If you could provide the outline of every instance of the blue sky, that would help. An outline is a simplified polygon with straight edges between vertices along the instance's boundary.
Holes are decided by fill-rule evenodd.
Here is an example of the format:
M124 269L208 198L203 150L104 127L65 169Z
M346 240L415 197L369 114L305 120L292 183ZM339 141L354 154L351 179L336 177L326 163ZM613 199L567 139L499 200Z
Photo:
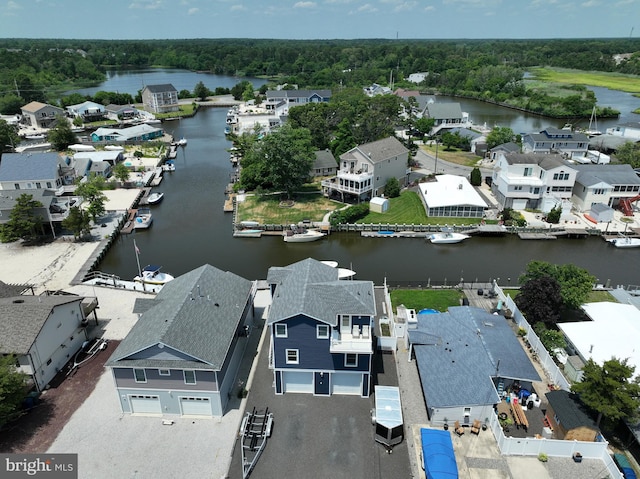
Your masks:
M0 37L39 38L161 39L176 38L270 38L291 39L416 38L437 39L460 38L575 38L636 37L640 36L640 0L104 0L0 0Z

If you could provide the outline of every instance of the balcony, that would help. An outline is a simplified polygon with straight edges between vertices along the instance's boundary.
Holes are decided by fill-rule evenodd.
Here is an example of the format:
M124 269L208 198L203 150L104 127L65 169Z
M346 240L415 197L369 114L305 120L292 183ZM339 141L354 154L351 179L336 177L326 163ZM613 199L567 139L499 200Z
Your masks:
M369 192L373 189L373 174L365 173L345 173L344 171L340 171L337 176L321 182L323 188L340 191L346 193L352 193L358 195Z
M332 333L330 348L330 353L338 353L373 354L373 345L370 328L369 326L363 326L361 330L359 326L354 326L352 332L348 333L341 333L335 329Z

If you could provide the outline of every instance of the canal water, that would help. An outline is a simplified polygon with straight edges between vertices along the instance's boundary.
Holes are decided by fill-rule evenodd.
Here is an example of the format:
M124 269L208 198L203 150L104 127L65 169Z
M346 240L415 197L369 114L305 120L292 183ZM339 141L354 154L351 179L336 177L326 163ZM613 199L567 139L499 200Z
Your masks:
M232 233L232 214L223 212L224 190L233 171L227 150L231 145L224 136L226 109L204 108L193 118L163 123L163 128L177 138L186 137L189 145L178 150L175 173L165 173L161 185L155 189L165 193L164 202L153 207L154 224L150 229L121 236L114 244L98 268L126 279L137 275L133 238L139 248L141 264L161 264L165 272L180 275L206 263L251 279L265 278L269 267L286 265L308 257L339 262L340 266L356 270L356 278L372 280L379 284L386 278L389 284L426 285L430 283L458 283L462 277L465 282L485 282L498 277L503 285L514 284L530 260L541 260L559 264L571 263L589 270L602 283L610 281L612 285L640 284L639 273L640 250L626 250L613 248L600 238L546 241L523 241L514 236L498 238L475 237L456 245L432 245L424 239L410 238L361 238L357 233L335 233L318 242L297 244L285 243L280 236L256 238L233 238ZM491 105L465 101L462 106L476 123L488 122L499 113L506 125L525 124L524 132L550 125L548 121ZM194 85L202 75L185 71L191 77L188 81ZM212 89L219 85L212 79L208 86ZM109 90L111 86L104 84L98 89ZM172 82L170 77L155 82Z

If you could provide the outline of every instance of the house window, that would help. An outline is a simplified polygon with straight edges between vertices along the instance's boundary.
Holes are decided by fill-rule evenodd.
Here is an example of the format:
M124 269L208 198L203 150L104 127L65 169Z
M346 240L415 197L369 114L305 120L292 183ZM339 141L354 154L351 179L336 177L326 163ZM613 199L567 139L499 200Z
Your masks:
M287 338L288 336L287 325L285 324L276 324L275 327L275 336L278 338Z
M170 370L168 369L159 369L158 372L160 376L170 376Z
M515 186L514 189L514 191L522 191L522 186Z
M317 339L325 339L329 338L329 326L327 325L317 325Z
M36 189L41 189L41 184L40 182L36 182Z
M348 315L342 315L340 318L340 330L341 334L348 333L352 332L351 331L351 317Z
M600 188L598 189L594 189L593 195L603 195L605 192L605 190Z
M133 370L134 374L134 378L136 383L146 383L147 381L146 374L144 369L140 369L136 368Z
M14 187L16 190L20 190L20 185L19 183L15 183L14 186Z
M345 355L345 367L357 367L358 363L358 355L353 353L348 353L346 354Z
M286 352L286 364L299 364L299 350L295 349L287 349Z
M187 384L196 384L196 382L195 371L191 370L185 370L184 372L183 370L184 376L184 383Z

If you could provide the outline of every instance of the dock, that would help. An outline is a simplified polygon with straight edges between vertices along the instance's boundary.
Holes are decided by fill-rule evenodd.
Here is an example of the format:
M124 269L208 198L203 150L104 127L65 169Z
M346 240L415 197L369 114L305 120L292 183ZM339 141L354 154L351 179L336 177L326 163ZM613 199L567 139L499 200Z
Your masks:
M233 212L234 210L235 194L231 193L233 194L229 194L225 200L223 208L224 213L225 212Z
M361 234L362 237L392 238L400 238L398 237L407 238L426 238L428 234L424 232L408 231L392 232L394 231L362 231Z
M555 235L546 233L521 232L520 232L519 231L518 235L520 239L525 240L555 240L558 238Z
M124 224L124 225L120 231L121 234L130 234L133 230L135 226L135 218L137 214L138 209L129 209L127 213L127 218Z

